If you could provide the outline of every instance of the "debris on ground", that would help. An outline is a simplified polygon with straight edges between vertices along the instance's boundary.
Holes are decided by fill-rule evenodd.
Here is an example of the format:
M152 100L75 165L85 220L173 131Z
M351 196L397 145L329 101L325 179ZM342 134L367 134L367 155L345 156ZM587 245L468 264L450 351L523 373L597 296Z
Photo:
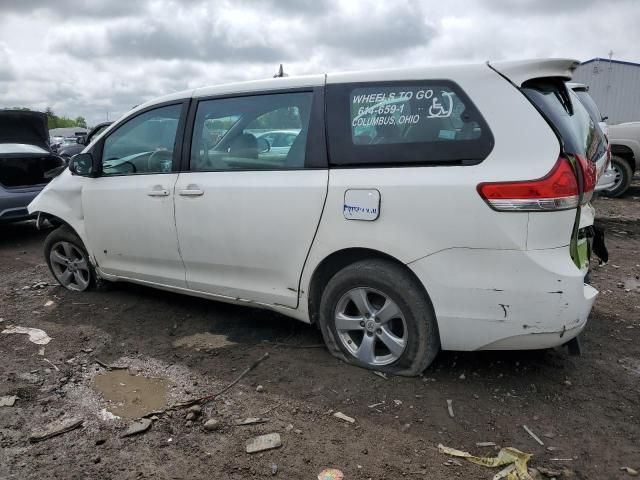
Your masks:
M10 395L8 396L4 396L0 397L0 407L12 407L15 403L15 402L18 398L18 396L14 395Z
M476 447L494 447L498 445L494 442L476 442Z
M142 433L146 431L150 428L152 424L152 420L147 418L141 418L130 425L127 429L121 436L122 438Z
M335 417L349 423L354 423L355 421L355 419L344 414L340 412L336 412L332 415Z
M638 476L639 474L640 473L636 470L632 468L628 467L624 466L626 467L621 467L620 470L625 472L631 476Z
M187 421L192 421L196 419L202 412L202 408L200 405L196 404L188 408L187 411L186 417L185 417Z
M164 410L157 413L163 413L165 412L189 407L196 404L203 404L213 400L227 391L237 384L241 379L265 360L269 358L269 352L265 353L252 364L248 367L237 377L230 383L219 391L213 394L182 402L171 406Z
M271 466L271 475L276 475L278 472L278 465L274 463Z
M246 453L255 453L267 450L278 448L282 446L281 439L279 433L271 433L269 434L262 435L253 438L249 440L246 444Z
M208 431L214 431L220 429L221 425L219 421L215 419L209 419L203 424L203 428Z
M448 399L446 400L447 404L448 413L451 418L453 418L455 417L453 409L452 400Z
M547 477L553 478L554 477L559 477L563 474L562 470L553 469L540 466L535 468L542 474L543 475Z
M44 431L32 433L28 440L33 443L34 443L46 440L71 431L83 426L84 420L75 418L51 425L46 429Z
M388 379L388 375L383 372L379 371L373 371L373 374L378 376L386 380Z
M249 417L241 420L237 420L235 423L236 426L244 426L258 424L265 423L269 421L269 419L268 418L256 417Z
M52 366L52 367L55 371L59 371L60 369L54 364L49 360L45 358L43 358L43 362L44 361L50 365ZM44 355L44 352L43 353Z
M498 480L504 478L507 480L530 480L531 478L527 469L527 463L532 455L521 451L511 447L502 448L496 457L479 457L471 455L470 453L458 450L439 444L438 448L440 452L452 456L464 458L468 461L475 464L492 468L504 466L506 467L494 476L492 480Z
M54 305L54 302L51 300L49 300L45 302L44 307L49 307Z
M343 480L344 476L343 472L337 469L333 468L328 468L321 471L318 475L318 480Z
M528 427L525 425L523 425L523 429L536 441L539 445L544 446L544 442Z
M108 364L96 358L95 360L94 358L95 363L99 365L107 370L125 370L129 368L126 366L117 366Z
M262 392L264 391L264 387L261 385L257 385L256 390L256 392Z
M40 329L27 327L18 326L14 326L6 329L1 332L4 334L25 334L29 335L29 340L33 343L39 345L45 345L49 343L51 339L44 331Z

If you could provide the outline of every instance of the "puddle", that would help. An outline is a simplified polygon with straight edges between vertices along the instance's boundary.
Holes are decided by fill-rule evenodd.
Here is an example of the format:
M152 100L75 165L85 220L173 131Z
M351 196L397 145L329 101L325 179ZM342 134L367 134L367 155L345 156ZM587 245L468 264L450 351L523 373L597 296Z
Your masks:
M201 349L209 349L222 348L227 346L236 345L236 343L228 340L227 335L215 335L208 332L203 333L198 333L193 335L182 337L173 342L174 347L198 348Z
M640 280L634 278L630 278L625 281L624 286L625 290L636 290L640 291Z
M94 387L108 403L107 410L118 417L129 418L136 418L155 410L159 410L165 407L166 402L168 381L163 378L150 378L132 375L126 370L114 370L95 377Z

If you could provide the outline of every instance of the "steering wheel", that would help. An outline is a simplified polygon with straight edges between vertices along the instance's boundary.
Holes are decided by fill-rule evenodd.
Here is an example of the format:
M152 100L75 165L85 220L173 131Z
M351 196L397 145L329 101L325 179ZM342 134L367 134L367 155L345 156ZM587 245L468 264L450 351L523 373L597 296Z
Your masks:
M149 172L166 173L166 171L163 167L167 161L172 162L173 152L165 149L157 149L148 157L147 164L147 171Z
M121 164L122 165L130 165L132 169L132 173L137 173L137 168L134 163L133 163L130 161L126 161Z

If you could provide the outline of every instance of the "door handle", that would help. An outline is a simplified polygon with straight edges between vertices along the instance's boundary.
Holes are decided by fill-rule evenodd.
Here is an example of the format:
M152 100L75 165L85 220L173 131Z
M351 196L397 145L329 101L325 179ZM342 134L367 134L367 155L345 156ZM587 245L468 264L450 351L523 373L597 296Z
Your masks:
M188 184L186 189L182 189L178 191L179 195L184 196L202 196L204 193L204 191L200 189L197 185L192 184Z
M148 191L147 194L149 196L156 197L160 197L169 196L169 192L167 189L157 188L153 188L153 189Z

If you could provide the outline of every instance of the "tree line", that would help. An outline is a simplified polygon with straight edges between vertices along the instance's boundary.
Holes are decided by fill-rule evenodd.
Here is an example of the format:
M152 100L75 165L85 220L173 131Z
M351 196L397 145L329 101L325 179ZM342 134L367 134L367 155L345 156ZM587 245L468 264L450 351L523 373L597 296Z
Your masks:
M51 107L47 107L45 111L48 119L48 129L59 128L76 127L87 128L87 124L85 118L81 116L79 116L74 119L63 116L59 116L55 114ZM32 109L21 107L13 109L16 110L29 111Z

